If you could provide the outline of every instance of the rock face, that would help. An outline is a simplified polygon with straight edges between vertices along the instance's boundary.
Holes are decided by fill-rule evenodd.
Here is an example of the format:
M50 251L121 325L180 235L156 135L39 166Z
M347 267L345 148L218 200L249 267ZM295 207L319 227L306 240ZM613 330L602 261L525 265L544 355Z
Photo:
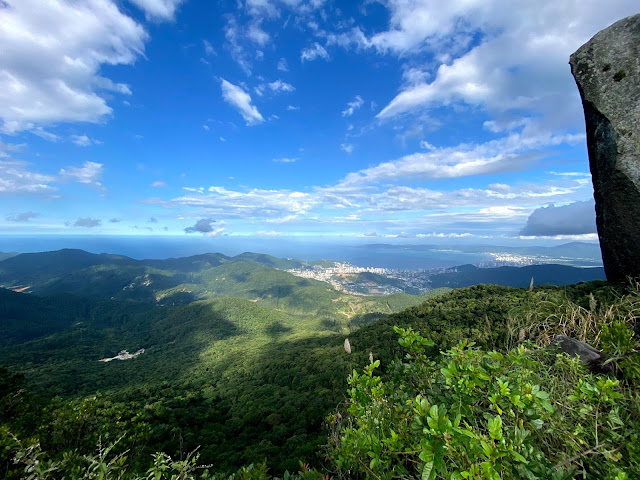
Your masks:
M616 374L616 367L611 363L606 363L607 359L601 352L585 342L563 335L556 335L550 345L560 348L559 350L571 356L576 356L595 373L601 373Z
M602 358L602 354L597 349L586 343L576 339L563 335L557 335L552 342L553 345L557 345L560 349L562 351L570 356L578 356L583 363L588 364L597 364Z
M593 182L596 207L596 218L605 271L609 281L618 283L625 282L628 276L640 277L640 13L619 21L597 34L587 43L578 49L570 58L571 70L579 89L584 109L589 159Z

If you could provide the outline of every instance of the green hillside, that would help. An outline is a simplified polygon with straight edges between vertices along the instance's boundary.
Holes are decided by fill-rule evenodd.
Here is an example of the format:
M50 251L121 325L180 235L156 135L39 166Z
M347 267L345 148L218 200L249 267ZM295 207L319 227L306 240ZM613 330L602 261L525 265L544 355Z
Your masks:
M257 262L272 263L270 257L208 255L154 262L70 252L79 271L66 273L59 253L53 254L47 269L8 264L23 275L44 279L35 288L76 291L44 296L0 290L0 366L0 404L3 409L0 428L0 465L6 478L19 478L26 461L50 459L60 472L88 468L99 444L117 443L109 455L127 454L121 465L130 479L149 470L154 452L164 452L176 460L198 448L200 464L211 464L210 472L232 472L245 465L265 462L273 474L298 470L301 460L314 466L299 478L380 478L420 478L430 462L413 438L438 439L435 430L417 435L414 412L421 412L420 394L430 402L422 415L429 415L434 404L447 411L457 402L470 408L457 412L465 418L467 434L447 429L449 452L437 458L480 470L487 454L464 445L464 435L472 435L476 443L487 442L486 419L525 429L528 436L517 445L504 429L505 447L494 446L511 470L504 478L549 478L557 463L568 462L558 478L571 478L576 471L612 472L612 479L632 478L639 470L638 452L630 447L640 422L635 383L640 376L639 346L632 330L640 307L637 290L616 292L604 282L529 289L482 285L452 291L434 290L418 295L352 296L335 291L329 284L299 277ZM493 387L507 381L522 389L517 377L524 374L542 390L550 391L553 412L541 403L532 404L533 420L544 419L539 431L513 422L484 401L498 394ZM535 345L545 347L557 332L584 339L613 356L620 380L603 373L593 374L576 364L566 364ZM568 395L578 389L608 381L607 420L597 420L603 444L594 443L591 417L583 417L584 429L572 432L567 429L581 423ZM459 396L448 377L463 374L479 388L474 401ZM258 466L235 478L269 478ZM522 335L529 350L506 355ZM513 396L500 405L501 410L520 409ZM610 457L579 454L596 446ZM451 453L467 449L472 458L462 460ZM190 478L213 478L201 470L192 470ZM441 463L432 470L447 479ZM597 401L586 397L580 401L587 406ZM39 447L29 447L31 439L39 439ZM487 357L498 365L487 370ZM345 352L345 338L349 339L351 353ZM14 465L16 451L25 456ZM364 376L353 374L368 366ZM447 359L454 358L455 374ZM502 355L485 353L495 348ZM92 293L84 298L77 291Z
M48 254L47 267L30 268L14 263L8 265L25 278L35 279L29 294L0 290L0 320L5 346L0 352L0 364L24 373L26 385L37 395L62 396L46 415L71 415L67 409L84 408L87 401L95 417L101 418L100 410L114 404L124 412L141 411L138 420L144 424L146 446L135 454L142 458L159 449L176 453L180 448L196 448L202 438L216 437L216 442L201 453L221 468L234 468L261 456L270 456L274 468L295 468L299 458L318 459L317 447L323 443L322 424L325 415L342 399L342 384L350 368L340 354L344 336L371 322L442 293L447 289L429 291L419 296L399 294L382 297L345 295L324 282L301 278L262 264L275 264L273 257L245 254L232 258L210 255L160 261L139 261L73 252ZM96 435L128 431L129 426L114 427L105 420L83 444L87 449L95 445ZM114 357L123 350L133 353L143 348L145 352L127 361L99 362ZM66 272L61 257L70 254L79 270ZM58 437L43 442L50 445L65 441ZM280 267L300 266L286 260ZM55 293L40 297L38 292ZM195 412L207 419L194 418Z
M20 405L32 405L19 416L5 419L5 424L20 435L38 435L44 454L69 466L62 453L73 447L90 456L101 438L122 438L112 454L127 451L127 469L131 474L147 470L151 453L162 450L175 457L199 447L199 462L213 464L216 471L229 471L265 459L274 473L299 469L298 460L308 461L318 469L300 473L301 478L318 478L326 474L356 478L418 478L430 462L420 453L419 439L437 438L437 428L447 429L450 448L433 457L457 463L459 471L482 467L489 453L474 447L484 441L502 460L490 463L508 478L553 478L572 478L580 471L599 472L597 478L633 478L640 470L637 431L640 419L636 382L640 377L637 340L633 340L633 316L640 308L637 291L623 294L601 282L565 287L540 287L532 291L483 285L450 292L367 325L349 335L352 353L347 355L343 345L345 336L329 329L313 315L303 317L264 307L246 299L217 299L176 307L157 307L130 315L120 324L95 321L92 329L59 332L10 347L1 362L22 366L33 392L65 394L59 401L30 396ZM591 374L576 361L570 363L535 346L546 345L555 332L577 336L617 356L623 382L603 374ZM486 419L511 426L506 408L521 409L518 398L508 395L499 401L499 382L513 382L510 388L529 399L524 378L542 392L527 410L519 410L534 423L522 425L524 437L513 437L510 430L500 430L506 443L497 442L486 429ZM465 432L452 429L448 415L416 437L417 416L406 416L406 404L423 416L436 415L432 402L446 412L459 401L470 408L462 411ZM604 416L598 429L604 455L580 455L595 445L592 413L571 406L577 401L586 406L600 403ZM113 355L121 348L136 349L146 340L145 352L133 360L99 363L99 355ZM469 403L448 379L453 375L474 383L476 401ZM531 344L505 357L524 327ZM347 390L347 375L368 365L370 352L375 360L364 376L350 375L351 390ZM16 392L20 381L5 372L5 389ZM251 477L241 473L236 478L270 478L257 467ZM433 478L447 478L444 466L436 464ZM607 401L589 394L606 388ZM194 469L191 478L210 478ZM474 349L464 345L465 338L475 342ZM407 452L399 457L392 451L399 448ZM494 397L501 410L490 407ZM372 376L378 364L382 375ZM504 353L485 354L483 349ZM421 330L427 339L413 334Z

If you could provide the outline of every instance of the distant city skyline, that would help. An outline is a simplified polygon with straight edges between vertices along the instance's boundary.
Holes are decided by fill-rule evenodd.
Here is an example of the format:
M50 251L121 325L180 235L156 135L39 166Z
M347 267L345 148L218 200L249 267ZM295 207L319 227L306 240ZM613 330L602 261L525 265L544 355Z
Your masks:
M609 4L593 1L434 1L241 0L223 3L188 0L90 0L4 0L0 5L0 229L2 235L133 235L262 238L357 238L373 243L391 241L504 243L597 240L592 188L585 143L584 120L579 96L568 65L569 55L601 29L639 10L635 1L622 0Z

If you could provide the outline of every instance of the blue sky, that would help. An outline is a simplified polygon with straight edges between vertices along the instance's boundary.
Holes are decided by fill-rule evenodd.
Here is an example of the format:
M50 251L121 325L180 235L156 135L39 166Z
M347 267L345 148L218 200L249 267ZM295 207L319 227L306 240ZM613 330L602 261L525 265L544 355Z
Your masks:
M4 234L46 234L230 236L311 236L438 241L466 239L489 243L520 238L546 240L596 239L591 187L580 100L568 66L568 56L599 30L638 10L636 1L478 1L388 0L384 1L278 0L199 1L195 0L5 0L0 5L0 232Z

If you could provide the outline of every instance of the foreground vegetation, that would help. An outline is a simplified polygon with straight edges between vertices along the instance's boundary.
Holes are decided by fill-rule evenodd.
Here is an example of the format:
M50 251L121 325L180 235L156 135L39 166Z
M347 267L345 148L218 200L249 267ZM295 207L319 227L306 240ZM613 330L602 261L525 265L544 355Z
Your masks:
M637 288L618 292L600 281L563 288L543 287L531 291L483 285L449 293L364 326L349 336L352 353L344 352L344 335L334 333L308 338L286 329L286 319L271 319L282 323L267 345L257 346L235 334L219 337L230 325L205 322L210 328L196 327L204 312L194 313L192 334L202 342L201 348L178 359L199 358L176 378L139 383L93 395L51 399L25 390L22 378L5 370L0 373L2 473L5 478L270 478L270 472L282 478L500 478L640 478L640 364L634 318L640 315L640 295ZM611 359L596 372L548 346L555 334L565 334L591 343ZM231 324L257 335L266 326ZM170 338L174 318L157 326ZM144 357L108 368L140 364ZM230 354L220 355L222 345Z

